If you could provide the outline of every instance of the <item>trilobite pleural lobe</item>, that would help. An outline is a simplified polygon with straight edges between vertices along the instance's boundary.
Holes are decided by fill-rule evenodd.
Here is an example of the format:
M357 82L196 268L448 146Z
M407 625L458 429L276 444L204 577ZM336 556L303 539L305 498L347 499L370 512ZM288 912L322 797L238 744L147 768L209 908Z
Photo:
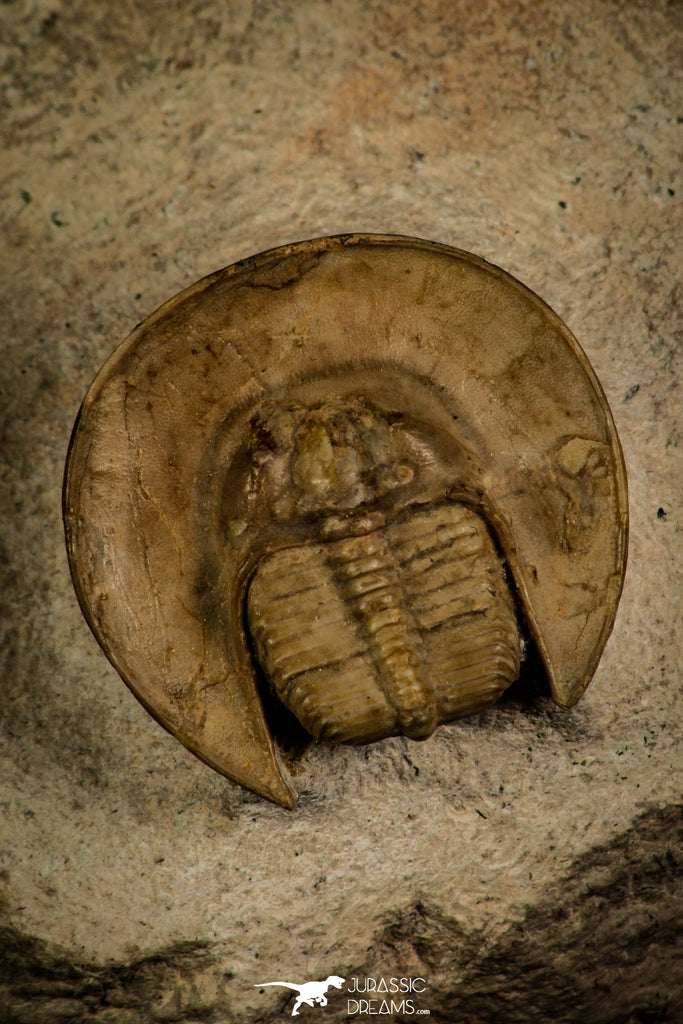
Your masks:
M482 514L463 504L414 489L422 453L411 450L401 432L367 402L331 403L312 408L275 408L255 421L253 428L262 445L253 452L252 491L259 492L260 478L279 475L281 497L273 497L274 517L282 520L283 537L295 525L291 538L264 550L248 582L245 605L247 627L256 659L278 698L313 736L339 742L365 743L400 733L417 739L429 736L438 724L479 711L495 701L519 675L520 643L513 602L494 541Z

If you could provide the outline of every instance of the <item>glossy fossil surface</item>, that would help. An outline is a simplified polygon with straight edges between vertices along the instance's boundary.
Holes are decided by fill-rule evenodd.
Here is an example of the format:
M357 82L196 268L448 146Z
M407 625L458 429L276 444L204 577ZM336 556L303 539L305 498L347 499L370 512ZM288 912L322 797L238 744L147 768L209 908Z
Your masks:
M472 255L440 245L392 236L347 236L300 243L254 257L203 280L165 305L140 326L103 367L83 403L68 459L64 503L69 554L76 590L92 629L119 673L162 724L215 769L289 807L295 798L266 723L260 692L264 680L313 734L357 742L397 732L422 737L440 722L482 707L516 677L521 631L528 630L545 665L553 698L568 707L587 686L610 632L623 580L627 525L626 486L620 448L603 394L578 343L544 303L508 275ZM342 669L330 688L322 679L335 665ZM326 635L340 646L315 651ZM375 587L360 593L374 571Z
M430 736L438 723L483 709L516 679L519 667L519 643L512 604L501 565L483 520L470 508L439 493L434 451L405 416L381 414L368 400L340 403L329 395L312 407L284 405L251 425L255 438L246 485L252 502L261 500L260 490L284 491L284 507L275 502L271 515L292 538L285 544L262 554L247 588L246 619L260 666L279 697L313 736L342 742L367 743L399 732L416 739ZM282 463L284 482L278 486L258 478L275 474L274 464Z

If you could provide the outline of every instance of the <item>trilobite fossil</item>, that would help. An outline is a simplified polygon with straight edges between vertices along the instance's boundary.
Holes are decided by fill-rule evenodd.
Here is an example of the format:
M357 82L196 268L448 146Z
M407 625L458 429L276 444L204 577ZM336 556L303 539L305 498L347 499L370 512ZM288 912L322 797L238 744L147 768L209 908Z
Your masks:
M165 727L217 771L290 808L297 800L273 740L274 714L293 715L309 735L334 742L368 743L393 735L425 739L439 724L480 710L496 700L518 676L523 646L532 642L545 667L553 699L566 707L576 702L590 680L612 626L624 574L627 530L626 482L621 452L607 404L585 356L564 325L538 298L502 271L467 253L412 238L360 235L300 242L236 264L183 292L140 325L104 366L86 396L73 435L65 476L64 511L71 571L81 605L98 640L125 681Z
M513 604L499 559L483 518L463 503L440 501L419 478L418 463L426 452L417 450L403 424L391 424L365 402L340 404L330 400L313 409L285 407L257 420L255 432L263 446L254 452L256 474L267 472L270 460L283 460L286 483L295 507L279 511L307 524L303 539L267 553L260 560L246 588L246 620L261 667L278 696L313 736L338 742L367 743L397 733L417 739L431 735L437 724L481 710L518 677L520 650Z

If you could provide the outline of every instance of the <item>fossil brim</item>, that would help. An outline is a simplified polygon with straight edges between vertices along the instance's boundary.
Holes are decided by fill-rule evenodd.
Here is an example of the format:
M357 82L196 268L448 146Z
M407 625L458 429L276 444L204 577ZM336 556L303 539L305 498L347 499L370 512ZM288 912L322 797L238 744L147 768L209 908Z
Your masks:
M165 304L134 331L102 368L85 398L73 434L65 476L64 511L70 565L79 600L91 628L116 669L148 710L189 749L226 776L287 807L295 802L264 721L236 605L213 615L206 593L217 582L206 569L206 509L208 453L232 413L296 383L342 371L399 374L431 385L481 466L480 499L501 542L558 704L572 706L588 685L612 626L623 581L627 539L627 491L622 455L609 408L585 354L562 322L541 300L505 272L468 253L434 243L394 236L351 235L303 242L261 254L205 278ZM232 565L227 557L219 583L223 594L230 594Z

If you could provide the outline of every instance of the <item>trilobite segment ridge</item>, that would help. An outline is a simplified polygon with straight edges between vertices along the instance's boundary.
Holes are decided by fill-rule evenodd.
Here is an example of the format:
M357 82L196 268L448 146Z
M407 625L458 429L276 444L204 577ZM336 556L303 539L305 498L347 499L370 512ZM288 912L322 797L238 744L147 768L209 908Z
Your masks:
M474 713L494 702L519 674L520 644L514 608L502 565L484 520L465 505L453 504L413 508L373 532L335 540L307 542L271 553L262 558L249 585L246 606L248 627L258 661L278 697L314 736L339 742L366 743L397 733L419 738L429 735L438 723Z

